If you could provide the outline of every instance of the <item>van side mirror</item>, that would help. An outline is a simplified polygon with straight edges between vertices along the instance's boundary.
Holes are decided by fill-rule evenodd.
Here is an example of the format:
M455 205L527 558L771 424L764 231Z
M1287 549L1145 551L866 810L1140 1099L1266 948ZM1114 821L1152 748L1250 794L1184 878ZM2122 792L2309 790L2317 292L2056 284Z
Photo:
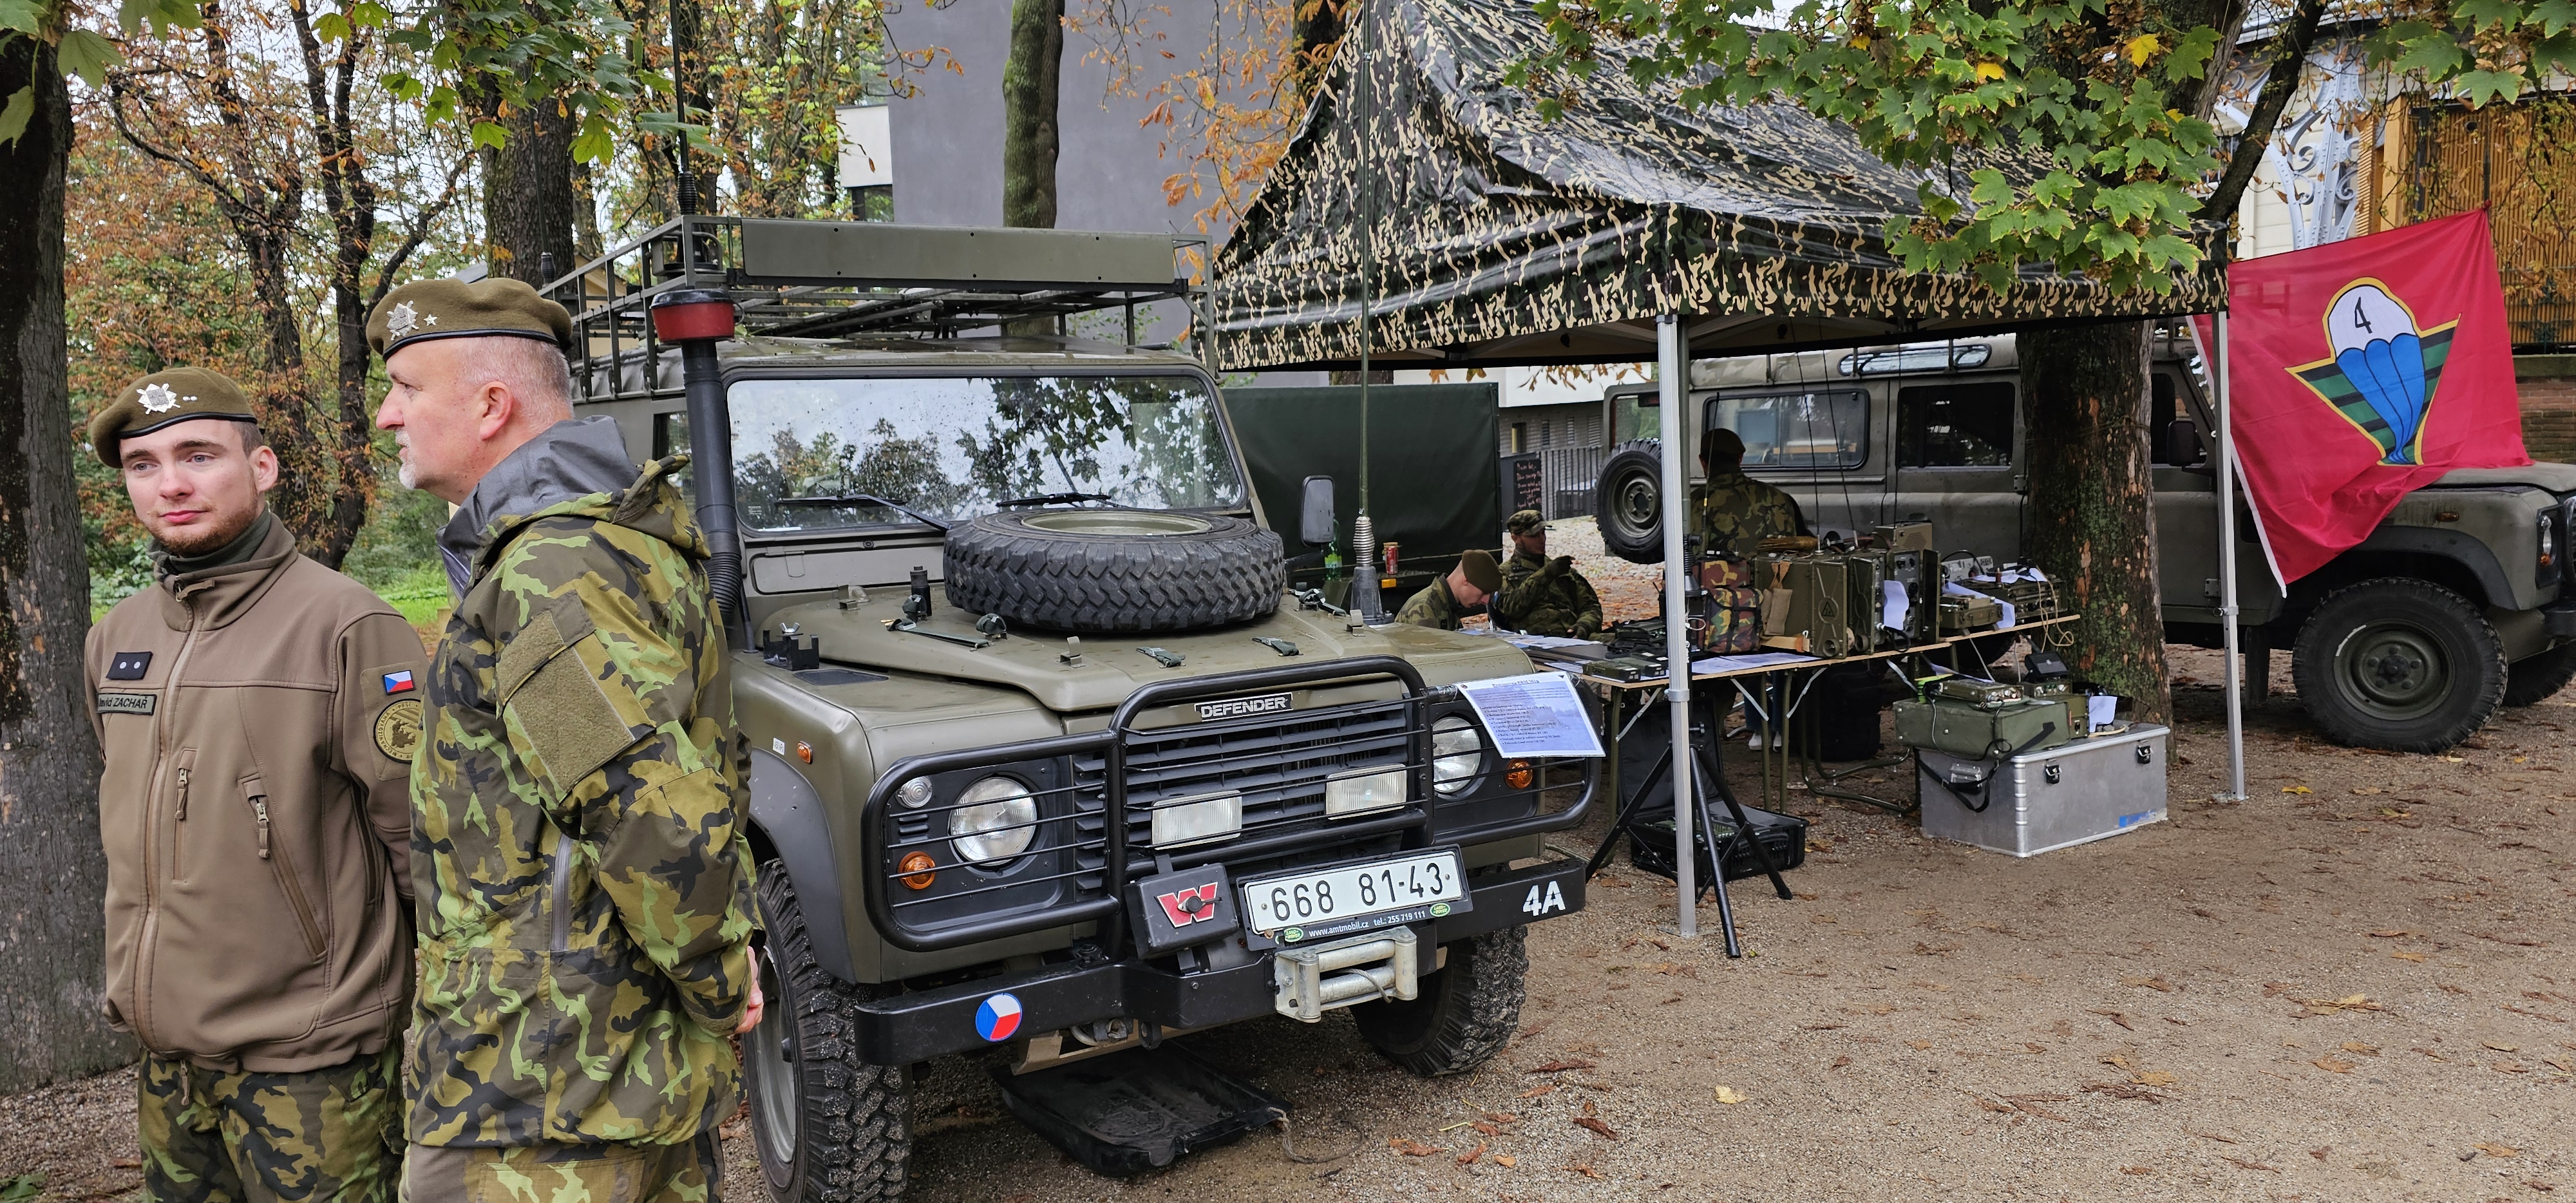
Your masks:
M1329 476L1309 476L1303 480L1300 533L1302 542L1310 546L1322 546L1333 542L1336 537L1336 504L1334 479Z
M2196 422L2187 418L2172 420L2167 429L2167 446L2170 465L2178 467L2193 467L2205 462L2206 452L2200 429Z

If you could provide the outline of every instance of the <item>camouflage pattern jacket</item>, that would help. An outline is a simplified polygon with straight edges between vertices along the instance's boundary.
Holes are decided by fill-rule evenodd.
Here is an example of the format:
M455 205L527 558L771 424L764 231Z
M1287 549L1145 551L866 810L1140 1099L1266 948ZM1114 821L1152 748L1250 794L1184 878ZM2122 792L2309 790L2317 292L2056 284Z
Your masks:
M1415 594L1399 610L1392 621L1447 631L1460 630L1463 609L1450 592L1446 577L1441 577Z
M668 476L685 461L662 459L619 488L597 489L608 464L632 471L606 420L560 424L488 475L458 516L481 536L431 671L425 747L413 766L414 866L421 953L409 1083L408 1139L430 1146L685 1142L714 1127L736 1110L739 1068L729 1037L747 1004L754 879L721 630L703 568L707 546ZM518 492L489 492L516 468ZM441 543L456 552L455 523Z
M1588 639L1603 627L1603 614L1597 593L1581 574L1569 568L1563 573L1542 578L1539 574L1549 562L1549 558L1518 550L1502 566L1504 585L1488 606L1498 625L1531 634Z
M1706 483L1693 489L1689 507L1689 533L1703 537L1703 555L1751 556L1763 538L1798 534L1801 525L1794 500L1782 490L1735 470L1713 475Z

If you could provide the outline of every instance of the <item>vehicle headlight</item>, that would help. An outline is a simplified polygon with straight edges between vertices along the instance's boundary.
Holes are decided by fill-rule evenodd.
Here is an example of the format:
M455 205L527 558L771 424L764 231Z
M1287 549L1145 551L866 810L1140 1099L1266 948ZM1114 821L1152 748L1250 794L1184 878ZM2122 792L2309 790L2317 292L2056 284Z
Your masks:
M1451 715L1436 720L1432 727L1432 772L1434 789L1443 795L1454 795L1469 788L1481 771L1485 753L1484 740L1471 721L1461 716Z
M997 775L978 780L961 793L958 806L948 816L952 845L961 859L983 866L997 865L1023 854L1034 841L1039 808L1027 787L1016 779Z

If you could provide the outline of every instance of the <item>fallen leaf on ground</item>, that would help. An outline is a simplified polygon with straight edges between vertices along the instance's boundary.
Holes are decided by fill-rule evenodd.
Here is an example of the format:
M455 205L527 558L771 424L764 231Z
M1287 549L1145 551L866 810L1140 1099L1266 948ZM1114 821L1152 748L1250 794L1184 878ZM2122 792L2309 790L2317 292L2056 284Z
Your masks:
M2518 1156L2521 1150L2510 1146L2486 1142L2480 1142L2472 1146L2480 1151L2494 1157L2509 1158Z
M2089 1013L2105 1016L2125 1030L2135 1030L2124 1013L2100 1009L2091 1009Z
M1598 1065L1594 1061L1577 1058L1564 1058L1549 1061L1524 1072L1533 1074L1554 1073L1594 1068Z
M2151 1175L2155 1172L2152 1168L2144 1166L2129 1166L2121 1168L2121 1172L2126 1175L2137 1176Z
M1456 1160L1456 1164L1463 1166L1470 1165L1477 1161L1486 1151L1489 1147L1488 1143L1480 1142L1475 1148L1459 1156Z
M2513 1074L2529 1073L2529 1068L2516 1062L2506 1061L2496 1063L2490 1067L2499 1072Z
M2406 929L2372 930L2369 935L2379 938L2395 938L2404 937L2414 933Z
M1553 1084L1545 1084L1520 1093L1516 1097L1522 1099L1536 1098L1553 1092L1558 1088Z
M2173 1074L2162 1071L2145 1071L2132 1076L2131 1082L2138 1085L2163 1087L2175 1085L2177 1080Z
M2226 1155L2221 1155L2221 1159L2242 1169L2270 1172L2277 1174L2282 1172L2279 1168Z
M2313 792L2310 787L2303 785L2284 786L2280 792L2287 794L2307 795Z
M2123 1069L2132 1069L2132 1064L2124 1054L2113 1053L2102 1056L2099 1060L2103 1063Z
M2309 1149L2309 1155L2316 1160L2322 1161L2326 1159L2331 1151L2331 1146Z
M1726 1085L1716 1085L1714 1089L1714 1095L1717 1101L1723 1104L1734 1105L1747 1101L1747 1096ZM1844 1058L1843 1064L1848 1064L1848 1058Z
M2391 954L2392 959L2397 959L2417 963L2424 963L2427 959L2427 954L2419 952L2398 951Z
M2091 1083L2082 1087L2083 1092L2106 1094L2119 1099L2131 1101L2143 1101L2159 1104L2169 1101L2168 1097L2130 1083Z
M2377 1056L2380 1052L2379 1047L2359 1042L2346 1042L2341 1046L2342 1051L2371 1056Z
M1571 1172L1577 1173L1597 1180L1603 1178L1602 1174L1587 1163L1576 1162L1569 1164L1564 1168Z
M1604 1121L1596 1117L1585 1116L1576 1118L1573 1122L1578 1126L1591 1131L1602 1138L1615 1141L1619 1139L1618 1134Z
M2356 1068L2356 1063L2329 1056L2312 1061L2311 1064L2330 1073L2345 1074Z
M1506 1168L1515 1167L1517 1160L1515 1156L1504 1154L1498 1154L1493 1158L1496 1163Z
M2182 1130L2188 1135L2232 1145L2241 1143L2234 1138L2222 1135L2188 1129Z
M1406 1138L1395 1138L1388 1141L1389 1147L1406 1156L1415 1157L1423 1157L1447 1151L1444 1147L1429 1146Z
M2518 1045L2513 1044L2488 1041L2490 1042L2482 1042L2484 1047L2494 1051L2512 1053L2520 1051Z
M1853 1063L1849 1056L1839 1056L1830 1064L1829 1069L1838 1069L1847 1067Z
M2131 977L2123 979L2123 984L2128 986L2152 988L2160 992L2170 992L2177 988L2161 975L2148 977Z

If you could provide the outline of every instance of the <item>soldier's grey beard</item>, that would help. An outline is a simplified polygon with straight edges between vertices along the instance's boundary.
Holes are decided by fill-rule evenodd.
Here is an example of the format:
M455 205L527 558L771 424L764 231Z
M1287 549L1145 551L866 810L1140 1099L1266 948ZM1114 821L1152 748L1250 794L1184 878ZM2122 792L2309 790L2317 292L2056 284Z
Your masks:
M405 489L418 489L417 469L406 453L409 449L408 434L407 430L396 430L394 441L398 449L398 481Z

